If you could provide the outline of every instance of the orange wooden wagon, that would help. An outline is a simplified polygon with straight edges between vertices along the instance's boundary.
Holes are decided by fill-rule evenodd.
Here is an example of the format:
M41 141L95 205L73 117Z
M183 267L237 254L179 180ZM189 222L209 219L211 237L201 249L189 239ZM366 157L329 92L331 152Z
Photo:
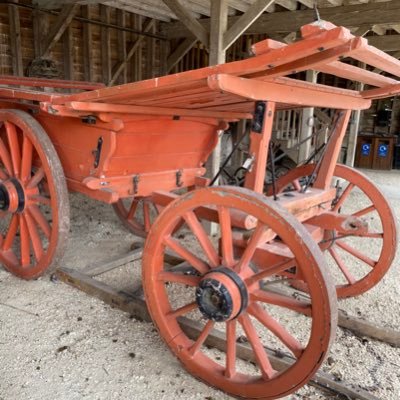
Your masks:
M94 199L112 204L125 225L135 233L147 237L143 257L143 282L148 309L164 340L190 373L208 383L237 397L271 399L287 395L305 384L314 374L325 358L336 327L336 297L355 296L368 290L381 279L392 263L397 243L393 213L385 198L369 179L356 170L336 164L351 112L369 108L372 100L400 93L400 83L396 79L379 74L376 69L400 77L400 61L368 45L367 39L355 37L346 29L323 21L302 27L302 40L289 45L269 40L253 45L254 58L120 86L106 87L84 83L10 77L0 78L0 200L2 231L0 239L0 262L12 273L25 279L32 279L58 265L65 248L69 227L68 190L82 193ZM275 110L306 106L335 109L336 113L324 155L317 163L298 167L276 182L274 197L263 195L267 156ZM207 187L204 164L216 145L219 132L227 128L228 122L252 118L250 154L252 162L246 175L244 187ZM287 76L310 69L360 82L373 87L361 92L305 82ZM293 364L282 372L272 368L265 345L292 354ZM225 353L208 348L204 344L211 330L218 326L226 333ZM275 276L305 292L304 298L296 298L273 291ZM179 318L190 318L202 324L202 334L192 341L181 328ZM253 365L243 364L236 356L236 342L247 341L252 351ZM343 212L351 191L365 194L370 203L354 204L352 213ZM376 254L358 250L354 243L358 240L378 242ZM82 89L81 93L69 94L32 90L37 87ZM184 260L177 268L169 268L165 256L172 253ZM212 237L204 227L203 220L218 224L218 237ZM343 60L350 57L375 68L365 70ZM332 186L333 176L348 183L344 190ZM349 257L361 267L356 273L351 272ZM179 196L173 192L187 188L187 193ZM154 222L152 206L159 214ZM327 266L324 255L334 261ZM139 206L144 220L139 219Z

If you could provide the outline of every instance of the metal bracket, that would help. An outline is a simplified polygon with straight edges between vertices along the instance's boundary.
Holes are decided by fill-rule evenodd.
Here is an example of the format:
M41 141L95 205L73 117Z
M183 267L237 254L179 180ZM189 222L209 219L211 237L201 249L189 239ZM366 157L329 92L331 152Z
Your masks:
M176 173L176 185L177 187L181 187L183 184L182 177L183 173L182 170L178 170Z
M137 194L138 192L138 186L140 178L140 175L135 175L133 178L133 194Z
M265 116L266 106L265 102L260 101L256 102L256 103L254 115L252 122L252 131L257 133L261 133L263 129Z
M93 125L96 124L97 120L98 119L94 116L90 115L86 116L85 116L81 118L82 123Z
M94 156L94 168L97 168L99 164L100 160L102 147L103 143L103 138L101 137L100 136L97 142L97 147L95 151L94 149L92 153Z

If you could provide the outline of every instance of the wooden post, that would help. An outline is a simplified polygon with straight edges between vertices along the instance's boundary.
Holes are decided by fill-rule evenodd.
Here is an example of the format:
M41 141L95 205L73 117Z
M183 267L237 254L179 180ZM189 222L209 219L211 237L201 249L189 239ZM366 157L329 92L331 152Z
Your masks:
M399 134L400 134L400 97L395 97L393 101L392 112L391 124L390 128L390 132L392 135Z
M210 39L210 56L209 65L215 65L220 64L225 62L226 56L226 52L224 46L224 42L223 38L227 28L228 5L226 0L216 0L211 2L211 16Z
M64 75L64 79L70 80L74 80L74 76L73 55L73 40L72 29L70 25L65 31L62 36L63 44L63 53Z
M102 74L103 82L107 84L111 81L111 46L110 33L109 28L105 27L101 27L101 50L102 70ZM101 18L102 22L110 23L110 8L104 5L100 5L100 10Z
M118 39L117 44L118 58L119 62L123 62L126 58L127 54L126 45L126 31L118 31L117 36ZM124 10L117 9L117 24L122 27L125 27L126 19L126 14ZM118 79L119 84L127 83L127 70L125 62L123 65L123 69Z
M9 5L8 8L9 21L10 35L11 53L12 57L12 66L13 74L19 76L24 76L23 69L22 57L21 46L21 36L20 23L19 10L17 5ZM15 0L13 2L17 4L18 0Z
M312 135L313 130L314 108L310 107L311 108L304 108L302 111L302 120L299 141L304 140ZM305 161L310 156L311 148L311 140L308 140L302 144L299 148L298 159L298 163ZM313 83L317 83L317 72L309 69L306 73L306 80Z
M92 40L92 25L88 23L83 23L83 59L84 77L85 81L93 81L93 63L91 54ZM90 19L90 6L89 5L85 6L82 6L82 13L84 18Z
M217 65L225 62L226 58L226 51L224 47L224 35L227 29L228 5L226 0L216 0L211 2L211 16L210 39L210 52L209 65ZM209 170L209 174L212 178L216 175L220 167L221 155L221 139L218 143L211 156L211 161Z
M362 110L356 110L352 112L350 122L349 133L348 137L347 146L346 161L346 165L353 167L354 165L357 142L359 128L362 114ZM364 89L364 84L357 81L356 86L356 90L361 91ZM365 69L367 64L361 63L360 67Z

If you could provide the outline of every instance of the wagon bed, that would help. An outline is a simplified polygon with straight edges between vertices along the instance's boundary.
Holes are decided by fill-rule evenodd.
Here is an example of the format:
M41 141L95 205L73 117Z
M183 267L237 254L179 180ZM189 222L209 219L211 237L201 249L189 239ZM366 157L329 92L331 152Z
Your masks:
M1 88L0 97L41 101L43 109L62 114L77 112L105 112L127 114L181 115L223 118L227 120L238 118L251 118L255 100L267 100L277 102L279 107L308 106L350 109L364 109L369 107L371 99L393 96L400 92L400 84L398 80L380 74L384 71L399 79L400 75L400 61L369 45L367 39L353 36L347 28L337 27L327 22L318 22L302 28L302 40L289 45L269 39L256 44L251 48L255 56L248 59L123 85L93 89L93 85L71 82L70 87L85 89L90 91L71 95L48 93L19 89ZM287 76L311 69L366 84L376 88L361 91L333 87L301 81ZM350 58L375 68L373 71L340 61ZM1 84L23 85L26 81L15 78L0 79ZM46 86L45 80L31 81L32 86ZM52 81L48 81L49 87L53 86Z

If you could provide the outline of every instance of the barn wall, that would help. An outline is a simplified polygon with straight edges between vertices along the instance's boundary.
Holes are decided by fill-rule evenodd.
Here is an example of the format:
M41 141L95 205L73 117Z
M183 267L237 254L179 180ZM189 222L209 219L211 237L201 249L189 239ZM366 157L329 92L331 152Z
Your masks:
M84 54L84 27L89 25L91 31L89 49L92 67L91 72L91 81L108 83L103 70L102 53L106 51L106 46L102 44L101 30L109 31L110 39L110 53L108 58L111 65L111 71L115 69L123 57L123 45L120 40L125 40L125 53L140 36L130 32L122 32L112 28L108 28L73 20L69 28L51 50L47 58L55 62L60 78L76 80L85 80L85 65L88 61ZM42 12L36 12L30 9L18 7L19 12L21 39L21 51L24 75L27 75L28 68L32 61L39 55L37 49L45 40L49 31L56 21L57 16ZM152 38L144 38L138 49L127 64L126 73L122 73L115 83L121 83L148 78L158 74L160 69L160 40ZM0 74L16 75L12 62L12 39L10 33L10 27L9 6L0 4ZM108 8L110 16L109 23L114 24L121 23L121 13L125 21L125 27L134 29L142 30L147 18L105 6L92 5L80 7L77 16L84 17L89 9L90 19L100 21L100 7ZM34 35L34 23L39 25L40 37ZM72 47L69 52L66 43L70 34ZM72 73L68 74L65 67L70 62ZM158 31L158 21L152 31ZM31 5L29 1L19 3Z

